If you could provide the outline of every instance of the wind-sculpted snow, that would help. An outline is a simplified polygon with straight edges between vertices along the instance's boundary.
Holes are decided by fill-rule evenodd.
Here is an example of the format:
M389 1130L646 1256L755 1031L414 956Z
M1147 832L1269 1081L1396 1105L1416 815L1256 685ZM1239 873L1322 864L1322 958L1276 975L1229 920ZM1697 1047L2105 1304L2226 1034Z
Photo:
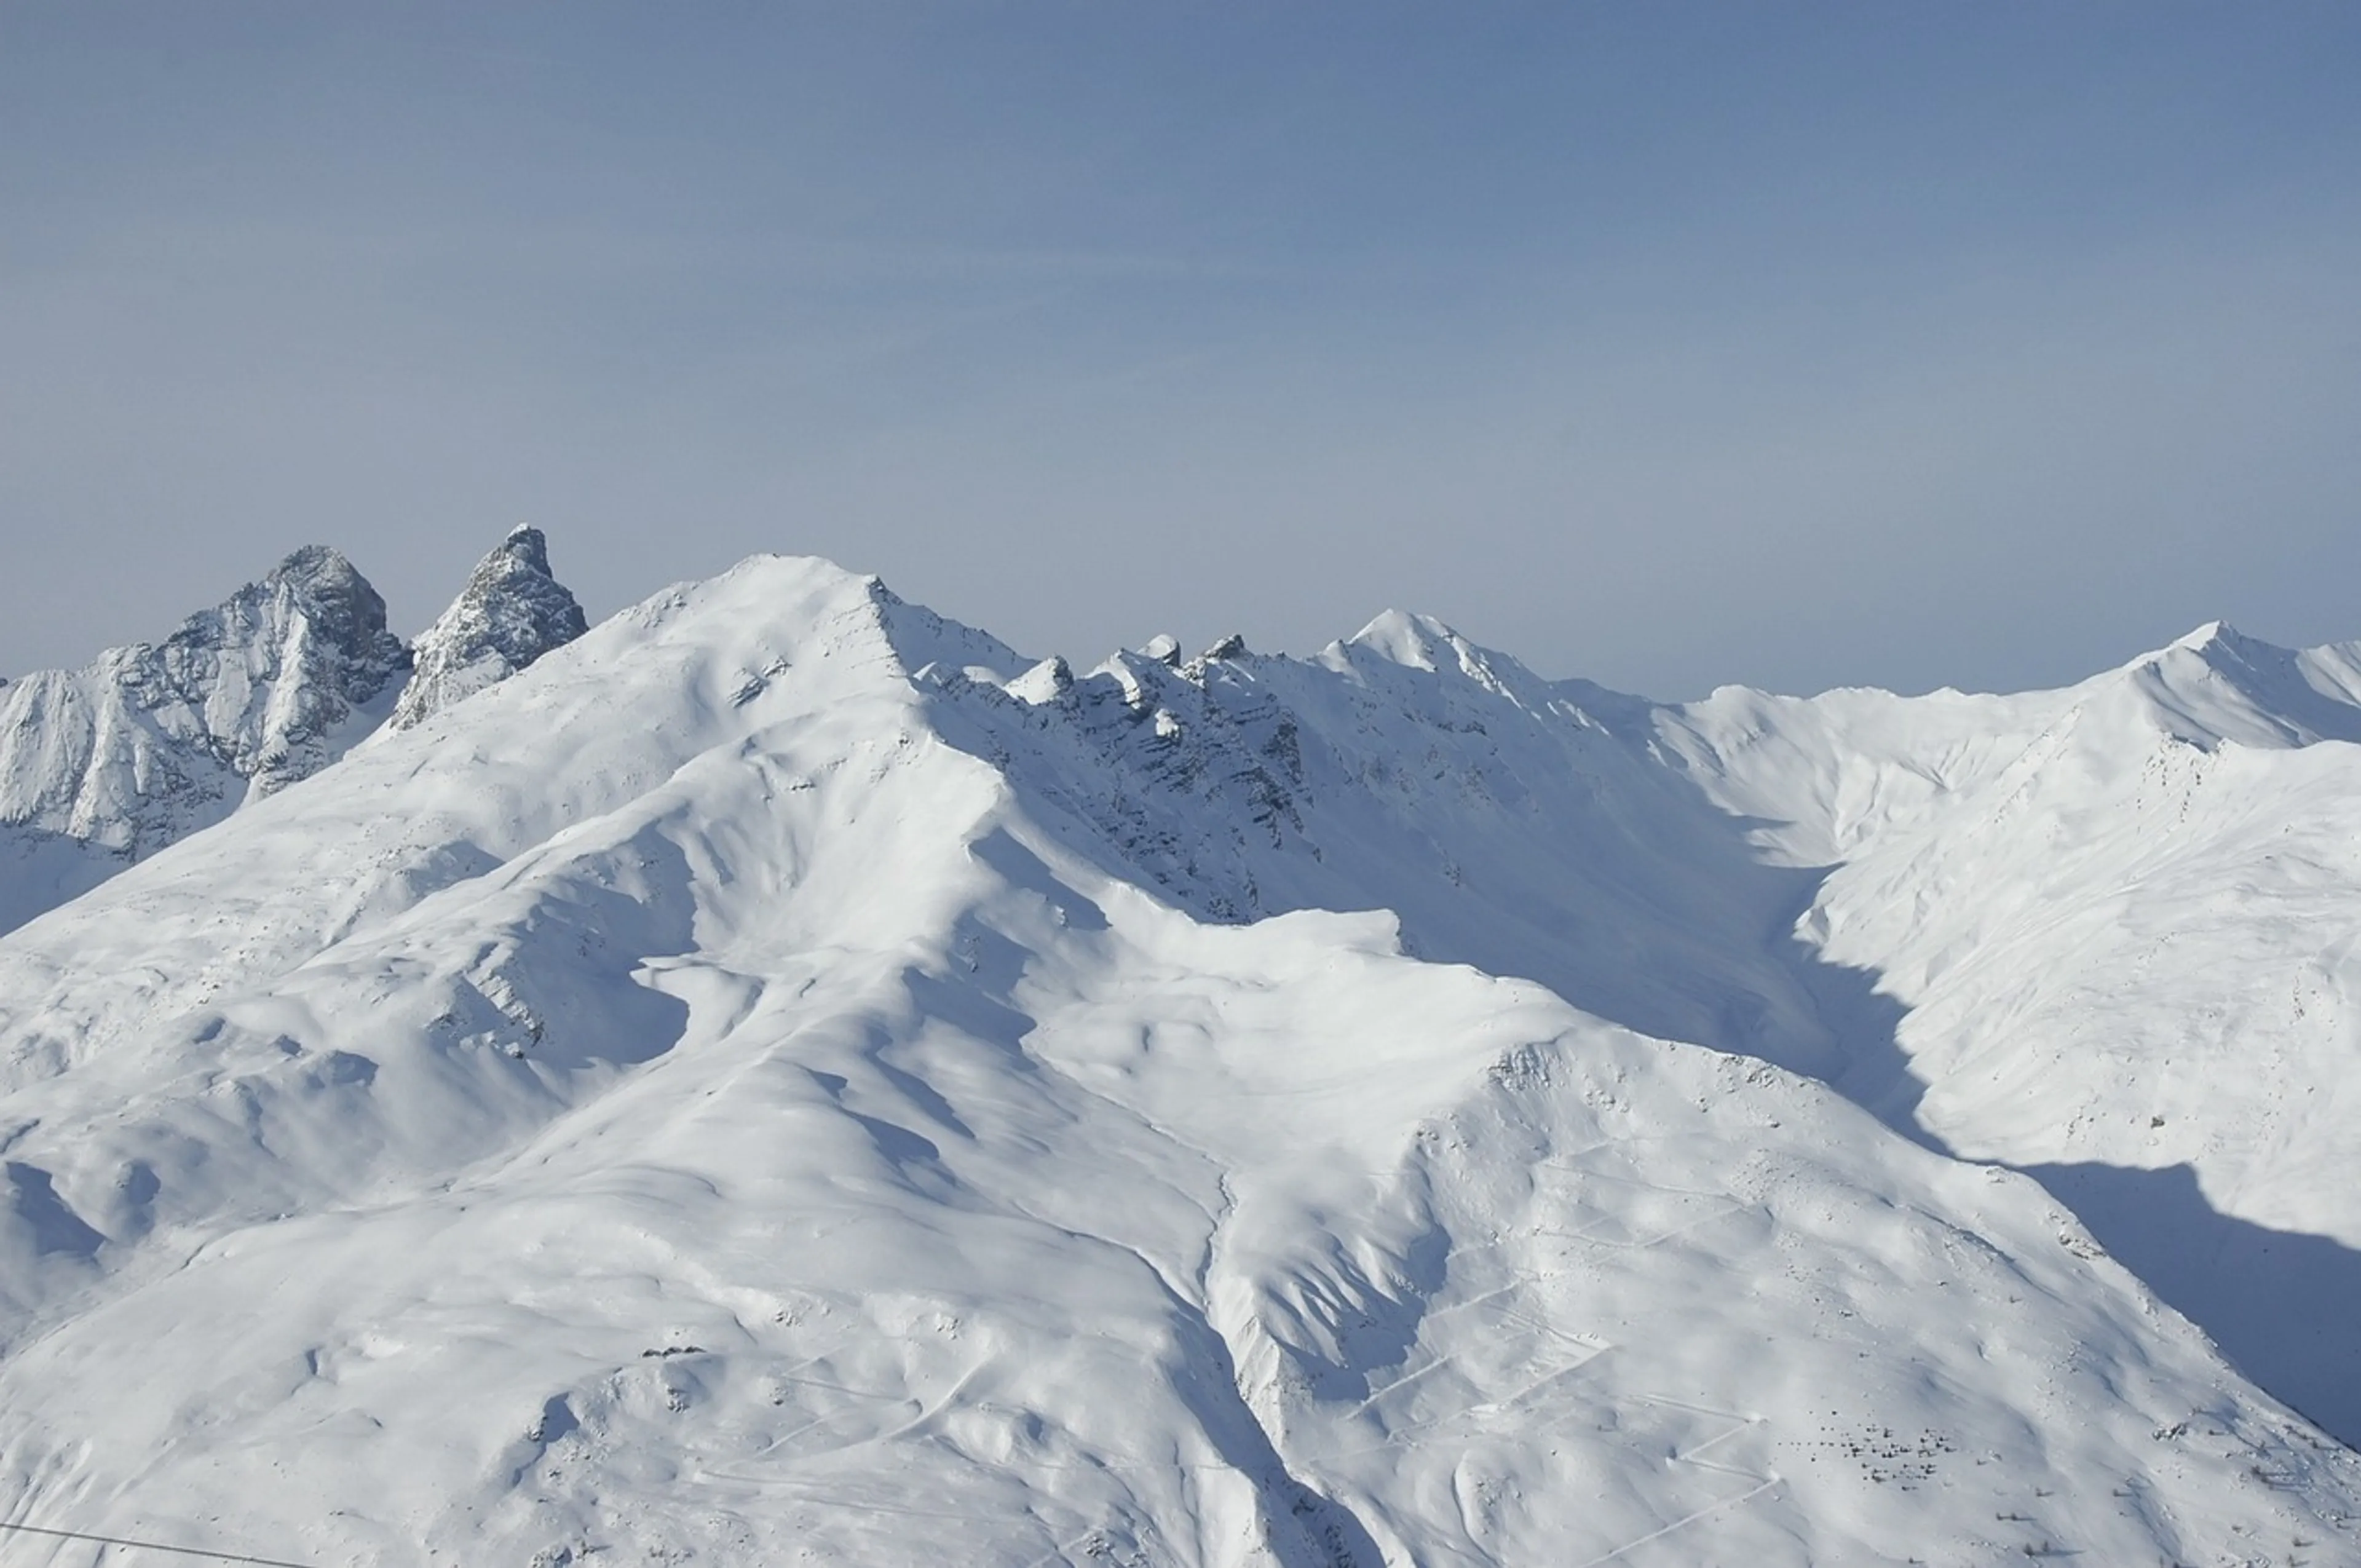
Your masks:
M1390 910L1417 954L1541 981L1590 1011L1649 1034L1748 1050L1811 1071L1844 1065L1816 987L1841 991L1845 976L1804 974L1804 955L1772 939L1810 896L1810 876L1762 863L1702 793L1639 753L1607 726L1640 705L1590 689L1577 698L1433 624L1391 616L1310 662L1231 652L1184 663L1125 652L1083 678L1040 668L1006 685L922 668L919 682L945 694L936 714L947 735L1001 766L1110 869L1142 879L1204 920L1238 921L1300 908Z
M414 671L389 722L396 729L412 728L434 711L514 674L553 649L581 636L588 626L575 597L552 576L543 532L522 525L478 565L463 592L416 643Z
M1209 920L1308 907L1390 909L1415 952L1540 981L1586 1010L1643 1032L1748 1053L1826 1079L1913 1137L2038 1172L2063 1197L2096 1204L2106 1236L2275 1389L2349 1438L2361 1439L2361 1333L2341 1304L2361 1287L2361 1148L2352 938L2361 890L2361 658L2352 647L2287 652L2218 626L2071 690L2006 696L1843 691L1799 700L1732 688L1687 707L1658 707L1578 683L1549 683L1433 621L1391 613L1311 662L1254 655L1236 646L1192 662L1125 653L1085 677L1049 665L1005 685L938 672L948 733L1022 779L1103 864L1145 880ZM2145 1198L2109 1172L2154 1173Z
M1886 1105L1964 1155L2039 1171L2063 1197L2091 1200L2103 1239L2201 1321L2246 1366L2349 1441L2361 1440L2361 1335L2348 1307L2361 1283L2361 963L2355 944L2361 894L2361 650L2351 645L2293 653L2210 626L2168 649L2069 690L2012 698L1897 698L1844 692L1802 702L1733 692L1662 718L1663 740L1718 799L1760 822L1759 839L1781 858L1839 860L1795 928L1825 959L1872 971L1901 1014L1893 1039L1924 1096Z
M315 546L295 552L265 577L187 621L164 642L112 650L83 670L39 672L0 687L0 931L93 885L115 869L225 817L247 798L268 795L324 768L384 715L371 707L410 661L401 641L387 630L383 600L340 554Z
M1775 860L1678 767L1643 704L1538 679L1427 624L1392 620L1306 663L1221 646L1199 662L1130 655L1076 677L817 562L766 559L662 596L162 853L0 944L0 1520L299 1563L1136 1563L1285 1565L1971 1562L2070 1552L2092 1563L2339 1561L2360 1552L2361 1462L2240 1376L2029 1179L1924 1149L1768 1055L1842 1069L1867 1014L1788 932L1819 875ZM92 1547L14 1536L27 1561L87 1562Z

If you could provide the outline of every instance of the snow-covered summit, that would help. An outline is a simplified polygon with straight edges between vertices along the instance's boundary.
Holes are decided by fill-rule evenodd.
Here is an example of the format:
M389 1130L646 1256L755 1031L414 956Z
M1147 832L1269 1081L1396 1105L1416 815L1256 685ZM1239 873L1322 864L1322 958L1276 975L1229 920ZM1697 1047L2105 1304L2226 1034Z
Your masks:
M0 685L0 933L81 894L139 859L322 770L388 723L407 726L523 668L586 629L579 604L550 574L544 534L520 527L478 565L464 591L412 650L387 629L384 600L343 554L324 546L306 546L219 606L192 617L165 641L108 651L83 670L42 672Z
M478 565L461 594L414 645L415 669L390 719L393 729L408 729L457 701L503 679L584 633L588 622L574 596L552 576L543 531L521 524Z
M2280 648L2216 620L2129 667L2133 677L2181 739L2207 747L2224 740L2265 747L2302 746L2323 739L2361 742L2361 644L2334 644L2301 651Z
M2353 937L2361 906L2361 645L2286 650L2215 623L2070 688L1999 696L1842 692L1800 700L1735 690L1659 714L1654 742L1772 858L1818 870L1791 932L1827 965L1872 977L1889 1021L1877 1038L1902 1069L1880 1109L1963 1156L2033 1169L2173 1303L2198 1318L2241 1363L2349 1439L2361 1435L2361 1335L2334 1329L2361 1279L2361 1105L2354 1089L2361 981Z
M161 642L111 650L82 670L37 672L0 688L0 829L9 830L19 885L0 901L0 930L22 918L16 907L39 894L39 862L104 868L77 849L125 859L145 855L225 816L247 798L268 795L327 766L383 716L381 698L410 661L401 641L387 630L384 601L344 555L313 545L294 552L265 576L190 620Z
M0 1518L287 1562L942 1562L1320 1568L1432 1564L2095 1561L2353 1559L2361 1461L2251 1382L2033 1179L1930 1146L1988 1136L1986 1073L2028 1075L2012 1009L2046 1007L2081 1032L2038 1087L2140 1196L2265 1192L2339 1206L2335 1034L2268 1016L2243 977L2315 969L2304 1007L2336 1014L2349 963L2279 916L2361 906L2361 872L2329 831L2361 795L2349 746L2216 747L2235 792L2190 791L2190 755L2148 713L2131 676L2015 699L1741 696L1675 709L1542 677L1433 621L1400 616L1309 660L1169 641L1078 669L1031 659L820 561L764 557L647 600L0 941ZM2318 1117L2273 1123L2216 1087L2240 1066L2200 1050L2185 1080L2146 1059L2160 1031L2225 1003L2276 1071L2322 1085ZM2213 933L2161 966L2103 940L2108 906ZM2138 1165L2132 1117L2161 1114L2201 1179ZM2012 881L2038 872L2074 939L2056 939ZM1905 1066L1932 1077L1923 1109L1882 1094ZM2054 1182L2037 1140L2007 1157ZM1942 986L1980 973L1964 1014Z

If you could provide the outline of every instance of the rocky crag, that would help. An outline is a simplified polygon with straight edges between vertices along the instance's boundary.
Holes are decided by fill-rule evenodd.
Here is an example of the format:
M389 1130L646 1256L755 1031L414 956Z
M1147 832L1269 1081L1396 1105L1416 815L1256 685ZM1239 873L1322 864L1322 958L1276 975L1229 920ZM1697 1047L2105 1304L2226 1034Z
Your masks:
M460 596L416 642L414 672L397 703L390 722L395 729L412 728L440 710L523 669L548 652L581 636L588 626L578 602L551 574L544 532L522 525L479 563Z
M108 650L82 669L38 672L0 685L0 932L14 927L248 804L319 773L390 721L406 726L496 682L585 630L585 617L572 595L550 576L544 534L521 527L478 565L463 592L413 648L388 628L384 598L339 551L307 545L217 606L193 615L162 641Z

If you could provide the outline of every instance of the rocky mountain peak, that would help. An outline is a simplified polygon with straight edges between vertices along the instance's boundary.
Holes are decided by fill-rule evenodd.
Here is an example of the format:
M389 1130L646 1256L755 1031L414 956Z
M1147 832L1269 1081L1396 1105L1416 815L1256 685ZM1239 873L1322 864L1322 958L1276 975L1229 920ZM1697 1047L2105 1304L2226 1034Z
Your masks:
M340 754L329 734L379 695L411 663L407 647L388 627L384 598L341 553L314 544L297 549L263 578L214 611L192 619L163 645L166 663L182 663L183 689L204 691L221 725L214 730L230 743L230 767L251 780L254 794L268 794L316 772ZM230 707L242 695L245 700L234 716Z
M375 724L371 707L411 661L403 642L387 629L384 599L340 553L313 545L291 554L267 575L186 620L162 641L109 650L82 669L38 672L0 692L0 822L39 839L136 859L224 817L250 796L268 794L321 770Z
M396 729L412 727L463 698L527 667L547 652L584 634L588 623L577 599L550 572L545 534L535 527L519 526L477 565L462 593L415 644L413 674L396 705L390 723Z

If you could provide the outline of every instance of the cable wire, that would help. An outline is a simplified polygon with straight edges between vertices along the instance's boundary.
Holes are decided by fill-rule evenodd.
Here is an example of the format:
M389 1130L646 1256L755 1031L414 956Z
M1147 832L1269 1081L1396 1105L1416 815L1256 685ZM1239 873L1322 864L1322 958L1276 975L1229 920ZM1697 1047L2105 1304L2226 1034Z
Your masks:
M59 1539L79 1541L213 1559L216 1561L257 1565L260 1568L313 1568L310 1565L230 1552L13 1523L0 1522L0 1530Z

